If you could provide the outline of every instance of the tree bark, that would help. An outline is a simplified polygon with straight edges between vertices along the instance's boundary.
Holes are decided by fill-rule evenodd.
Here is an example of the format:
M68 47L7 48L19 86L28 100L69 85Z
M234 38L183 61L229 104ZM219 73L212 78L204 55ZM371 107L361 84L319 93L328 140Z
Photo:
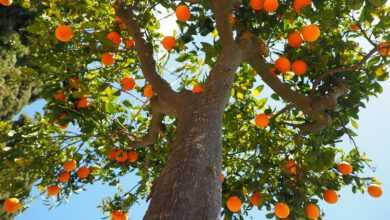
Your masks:
M221 185L219 178L221 172L222 154L222 142L221 138L222 130L222 119L224 104L222 101L217 104L209 103L217 101L214 99L201 95L194 102L178 115L178 122L176 138L172 144L170 150L167 163L160 176L156 181L153 187L150 206L143 220L214 220L219 219L219 215L221 208Z

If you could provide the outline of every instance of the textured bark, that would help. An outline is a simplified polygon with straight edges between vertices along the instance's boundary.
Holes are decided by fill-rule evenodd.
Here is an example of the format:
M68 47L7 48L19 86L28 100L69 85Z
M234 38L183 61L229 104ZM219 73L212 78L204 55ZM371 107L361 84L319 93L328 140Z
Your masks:
M218 219L221 206L221 184L219 180L219 176L221 172L222 145L221 138L222 116L224 103L220 102L215 104L205 103L213 100L203 97L197 100L193 100L193 105L187 107L179 114L177 132L175 141L171 145L169 157L167 163L160 176L156 181L153 187L150 206L143 220L214 220Z

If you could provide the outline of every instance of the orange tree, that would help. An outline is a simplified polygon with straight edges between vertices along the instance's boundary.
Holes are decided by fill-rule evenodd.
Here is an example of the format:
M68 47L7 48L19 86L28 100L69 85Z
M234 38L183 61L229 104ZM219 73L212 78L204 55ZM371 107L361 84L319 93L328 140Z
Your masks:
M354 138L359 109L365 107L366 100L381 93L382 88L379 82L388 79L390 36L389 9L383 0L352 1L326 0L208 0L171 1L167 0L123 1L34 1L2 1L2 10L23 7L36 13L35 19L23 28L30 54L24 58L22 72L31 78L43 81L40 97L46 100L43 113L37 113L33 120L25 120L19 124L8 121L1 121L1 185L4 216L10 217L18 213L29 196L29 189L21 190L20 181L14 176L27 175L33 179L40 190L60 202L86 185L98 182L116 185L120 177L134 172L141 179L135 188L120 192L111 199L104 200L100 207L114 219L126 219L128 209L139 199L151 200L144 219L218 219L221 215L226 219L241 219L252 209L265 209L267 218L294 219L315 219L323 215L317 203L322 199L333 205L338 199L338 190L349 184L354 192L367 190L374 197L379 197L383 192L379 182L373 177L362 176L370 161L357 147L346 153L338 144L343 136ZM165 15L177 18L178 32L169 36L160 34L160 18L167 8ZM270 88L269 98L262 90L265 86Z

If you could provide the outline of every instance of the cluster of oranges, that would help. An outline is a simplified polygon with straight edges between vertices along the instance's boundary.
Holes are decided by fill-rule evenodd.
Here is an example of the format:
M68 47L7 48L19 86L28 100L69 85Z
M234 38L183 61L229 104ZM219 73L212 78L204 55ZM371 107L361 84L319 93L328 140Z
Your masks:
M270 13L274 12L278 9L279 5L279 1L277 0L250 0L249 3L250 6L253 10L258 11L264 10L265 12ZM293 8L298 14L302 8L307 6L311 5L312 1L310 0L294 0L293 4Z
M77 161L75 160L68 160L70 161L66 161L63 165L63 171L59 174L58 178L58 182L61 183L65 183L69 182L71 174L71 172L77 169ZM89 177L91 173L91 168L84 166L79 168L76 172L76 174L80 180L81 180L85 179ZM47 188L48 195L51 196L55 196L59 193L60 189L57 185L52 185Z
M287 203L283 202L277 202L274 207L274 213L277 218L283 219L287 218L290 214L290 208ZM228 198L226 202L226 206L228 210L234 213L240 212L242 204L242 200L238 196L234 195ZM312 203L308 203L305 207L305 214L308 219L316 219L320 217L321 213L320 208L316 204ZM325 202L329 204L337 204L339 196L337 191L333 189L327 189L323 191L322 196ZM337 168L338 172L342 175L349 175L353 173L353 167L349 163L344 161L337 164ZM370 184L367 189L369 195L375 198L382 197L383 191L380 185L376 184ZM289 159L284 164L284 170L288 173L292 175L297 175L297 164L295 160ZM263 195L259 192L253 192L249 199L249 203L253 206L258 207L263 201Z
M109 160L118 162L119 163L124 163L127 161L131 163L133 163L137 161L138 159L138 154L137 152L133 150L129 151L125 151L121 149L114 148L108 153L107 157Z

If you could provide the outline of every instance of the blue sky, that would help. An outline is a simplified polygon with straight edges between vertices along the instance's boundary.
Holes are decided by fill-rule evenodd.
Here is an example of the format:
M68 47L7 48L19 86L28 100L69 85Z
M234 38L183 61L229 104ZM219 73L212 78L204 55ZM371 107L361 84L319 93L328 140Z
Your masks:
M332 205L322 204L321 208L325 211L326 215L325 219L343 219L366 220L370 219L381 220L388 220L388 212L390 209L390 195L386 191L390 183L390 178L389 174L390 166L388 155L384 152L389 152L390 142L388 135L390 130L390 80L383 83L384 89L384 93L377 98L372 98L369 103L367 109L363 109L360 113L359 127L358 132L359 136L356 140L358 145L362 151L366 152L373 161L373 165L377 168L375 173L367 172L368 176L373 175L377 176L382 183L385 193L380 199L374 199L365 194L352 194L350 188L344 188L341 192L341 197L337 205ZM73 195L69 202L50 210L43 203L44 197L40 197L34 190L35 199L28 210L15 219L19 220L91 220L104 218L104 216L97 207L102 198L111 196L115 193L116 189L112 187L104 186L100 184L86 186L86 191L82 192L78 195ZM130 211L130 219L136 220L141 219L147 207L146 202L142 201L140 203L132 207ZM43 102L39 101L24 109L24 112L31 115L42 108ZM122 183L123 189L130 189L138 180L133 176L129 176L123 179ZM246 219L265 219L263 211L253 211L251 216ZM347 149L351 149L351 143L345 138L343 146Z

